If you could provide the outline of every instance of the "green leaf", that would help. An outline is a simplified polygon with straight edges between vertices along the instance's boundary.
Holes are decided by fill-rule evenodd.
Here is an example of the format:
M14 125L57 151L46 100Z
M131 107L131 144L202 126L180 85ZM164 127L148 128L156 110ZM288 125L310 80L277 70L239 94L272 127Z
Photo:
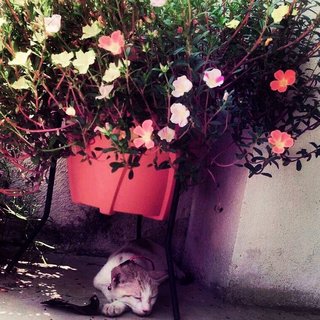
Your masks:
M112 169L111 171L112 173L117 171L119 169L124 167L126 165L122 162L111 162L110 165Z
M272 175L269 173L262 172L261 174L264 176L266 176L272 178Z
M134 171L131 169L128 174L128 179L131 180L134 178Z
M297 171L301 171L302 167L302 164L300 160L299 159L296 163L296 169Z
M259 149L255 147L252 148L261 156L263 155L263 152Z

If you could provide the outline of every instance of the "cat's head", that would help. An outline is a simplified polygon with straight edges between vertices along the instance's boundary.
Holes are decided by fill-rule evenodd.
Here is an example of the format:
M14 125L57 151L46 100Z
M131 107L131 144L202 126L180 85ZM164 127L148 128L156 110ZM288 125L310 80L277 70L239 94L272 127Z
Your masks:
M163 271L148 271L143 268L131 260L130 262L114 268L111 273L112 281L109 288L112 292L112 295L115 300L120 301L127 305L134 313L140 316L146 316L150 314L158 296L158 285L167 278L167 273Z

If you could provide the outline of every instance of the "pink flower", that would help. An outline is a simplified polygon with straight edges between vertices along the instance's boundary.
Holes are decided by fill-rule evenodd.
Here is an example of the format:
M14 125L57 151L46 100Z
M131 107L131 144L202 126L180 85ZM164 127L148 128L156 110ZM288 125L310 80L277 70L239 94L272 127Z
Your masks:
M99 47L109 51L114 55L118 55L121 54L124 47L125 41L124 43L124 38L120 30L119 30L112 32L111 36L101 36L98 41L99 41L98 47L99 45Z
M157 7L161 7L165 5L167 1L168 0L150 0L151 7L152 6Z
M296 73L294 70L290 70L290 69L284 72L281 70L279 70L273 74L276 79L270 83L270 86L273 91L277 91L281 93L285 92L286 91L288 86L294 84L296 80Z
M184 105L180 103L175 103L171 105L170 109L172 114L170 120L173 123L177 124L181 127L184 127L188 122L188 117L190 116L190 112L185 105Z
M268 137L268 141L272 146L273 144L272 151L277 154L281 154L284 153L285 149L283 148L288 148L293 146L294 142L292 138L289 134L285 132L281 132L280 130L276 130L272 131L269 138Z
M205 81L209 88L214 88L222 85L224 81L224 77L222 75L221 71L218 69L213 69L209 71L208 70L204 72L204 75L203 80Z
M161 140L166 140L169 144L175 137L175 131L167 126L163 128L158 132L158 136L159 136Z
M177 33L179 34L183 33L183 29L180 25L177 29Z
M154 129L153 127L153 123L151 119L147 120L145 120L142 124L142 126L138 126L134 128L133 133L139 136L141 137L139 137L134 139L133 142L136 148L140 148L143 144L148 149L150 149L154 147L154 142L151 137Z
M174 82L173 80L174 91L172 91L172 95L175 97L180 97L184 95L184 93L185 93L189 92L192 88L192 83L185 75L178 77Z

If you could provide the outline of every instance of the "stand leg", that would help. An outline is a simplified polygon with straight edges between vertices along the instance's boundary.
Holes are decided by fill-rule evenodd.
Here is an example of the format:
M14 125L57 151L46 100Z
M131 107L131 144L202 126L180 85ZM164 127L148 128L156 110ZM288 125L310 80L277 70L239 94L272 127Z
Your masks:
M174 318L174 320L179 320L180 318L179 304L176 287L175 279L174 266L172 256L172 238L175 221L177 210L179 200L180 186L179 182L177 179L174 192L173 199L171 207L171 211L169 217L167 230L166 241L166 255L168 268L169 278L170 291L171 295L172 307Z
M33 232L27 239L25 243L23 244L9 264L5 270L7 273L11 271L16 264L21 258L34 240L45 224L49 216L51 208L52 199L54 183L55 178L56 166L56 160L54 157L51 161L51 165L50 167L48 184L44 211L43 215L39 223L36 228Z

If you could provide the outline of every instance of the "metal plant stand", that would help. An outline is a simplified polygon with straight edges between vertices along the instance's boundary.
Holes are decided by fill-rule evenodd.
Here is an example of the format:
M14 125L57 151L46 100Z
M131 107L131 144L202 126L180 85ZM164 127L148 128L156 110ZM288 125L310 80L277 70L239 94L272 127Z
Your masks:
M180 185L178 181L176 181L168 222L166 237L165 247L169 278L169 283L171 296L172 308L174 320L180 320L179 302L177 294L173 261L172 256L172 238L175 222L179 199ZM6 268L5 270L8 274L12 270L25 253L45 224L49 217L51 208L57 161L54 157L51 162L49 173L48 184L45 203L44 213L39 223L31 234L17 252ZM142 229L142 215L137 215L136 235L137 239L141 239Z

